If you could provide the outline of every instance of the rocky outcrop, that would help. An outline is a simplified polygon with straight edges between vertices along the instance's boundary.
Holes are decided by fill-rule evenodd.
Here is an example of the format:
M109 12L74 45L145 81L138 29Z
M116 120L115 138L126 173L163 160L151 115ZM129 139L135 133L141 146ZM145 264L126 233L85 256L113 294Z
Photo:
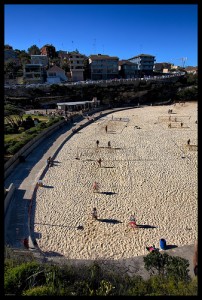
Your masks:
M45 105L55 105L58 101L62 102L75 101L88 101L95 97L100 100L102 105L111 105L115 106L151 102L166 101L171 98L174 99L179 87L176 83L177 78L173 78L166 81L152 81L140 80L124 82L125 83L116 82L95 84L65 85L61 86L57 85L46 86L38 88L32 88L18 87L15 89L9 89L5 88L5 99L20 102L21 100L22 105L32 104L34 108L42 107Z

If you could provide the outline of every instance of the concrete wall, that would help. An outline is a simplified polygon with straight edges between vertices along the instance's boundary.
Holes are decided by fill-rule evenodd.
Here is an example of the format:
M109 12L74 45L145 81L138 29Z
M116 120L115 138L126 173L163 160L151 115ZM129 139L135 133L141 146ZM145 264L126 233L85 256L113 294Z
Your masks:
M15 191L15 187L13 183L12 182L7 190L7 193L5 198L4 201L4 215L5 217L10 203L10 202Z

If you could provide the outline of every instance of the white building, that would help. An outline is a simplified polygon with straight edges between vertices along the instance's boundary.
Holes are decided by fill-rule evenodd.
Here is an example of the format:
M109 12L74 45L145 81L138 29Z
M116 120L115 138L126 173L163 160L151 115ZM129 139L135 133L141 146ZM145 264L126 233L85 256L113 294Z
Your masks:
M59 67L55 65L54 66L47 70L47 82L50 83L55 84L67 81L67 78L65 74L65 71Z

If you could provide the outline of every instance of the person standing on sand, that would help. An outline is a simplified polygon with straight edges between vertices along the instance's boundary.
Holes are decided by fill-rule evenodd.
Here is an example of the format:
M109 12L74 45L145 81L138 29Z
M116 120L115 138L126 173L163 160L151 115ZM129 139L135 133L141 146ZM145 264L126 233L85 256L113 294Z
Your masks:
M47 163L48 168L51 164L51 157L52 156L48 157L47 162Z
M99 140L96 141L97 147L98 149L99 144Z
M98 188L98 183L95 181L93 184L93 192L97 192L99 187Z
M105 128L106 134L108 129L107 125L106 124Z
M190 145L190 139L188 139L187 144L188 145Z
M109 140L108 143L108 148L111 148L111 144Z
M97 220L97 211L95 207L94 207L91 214L93 219L96 220Z
M137 228L136 219L135 221L135 216L133 213L130 217L129 226L133 229Z
M98 161L99 167L101 167L101 163L102 161L100 157Z

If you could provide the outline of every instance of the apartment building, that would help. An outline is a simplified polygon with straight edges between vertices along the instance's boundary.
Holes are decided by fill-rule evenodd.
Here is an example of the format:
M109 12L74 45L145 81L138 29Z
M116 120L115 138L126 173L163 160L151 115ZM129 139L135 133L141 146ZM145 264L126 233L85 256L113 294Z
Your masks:
M31 64L41 64L45 67L48 67L49 61L47 55L31 55Z
M134 78L138 76L138 65L127 60L122 60L120 61L119 61L118 65L119 73L120 77L126 79L130 78Z
M46 72L44 66L41 64L25 64L23 72L23 78L25 82L31 84L40 83L44 83L45 81L46 76Z
M91 76L91 80L104 80L117 78L118 76L119 71L118 70L118 64L119 58L115 56L113 56L97 54L98 55L90 55L89 58L89 65Z
M75 81L73 82L79 81L83 81L84 79L84 61L86 57L85 55L81 54L77 51L71 51L73 52L68 52L68 60L70 69L70 73L71 81Z
M138 55L133 57L129 59L128 60L133 63L137 64L139 76L150 75L154 74L153 73L153 69L155 60L155 56L154 56L147 54L140 54Z

